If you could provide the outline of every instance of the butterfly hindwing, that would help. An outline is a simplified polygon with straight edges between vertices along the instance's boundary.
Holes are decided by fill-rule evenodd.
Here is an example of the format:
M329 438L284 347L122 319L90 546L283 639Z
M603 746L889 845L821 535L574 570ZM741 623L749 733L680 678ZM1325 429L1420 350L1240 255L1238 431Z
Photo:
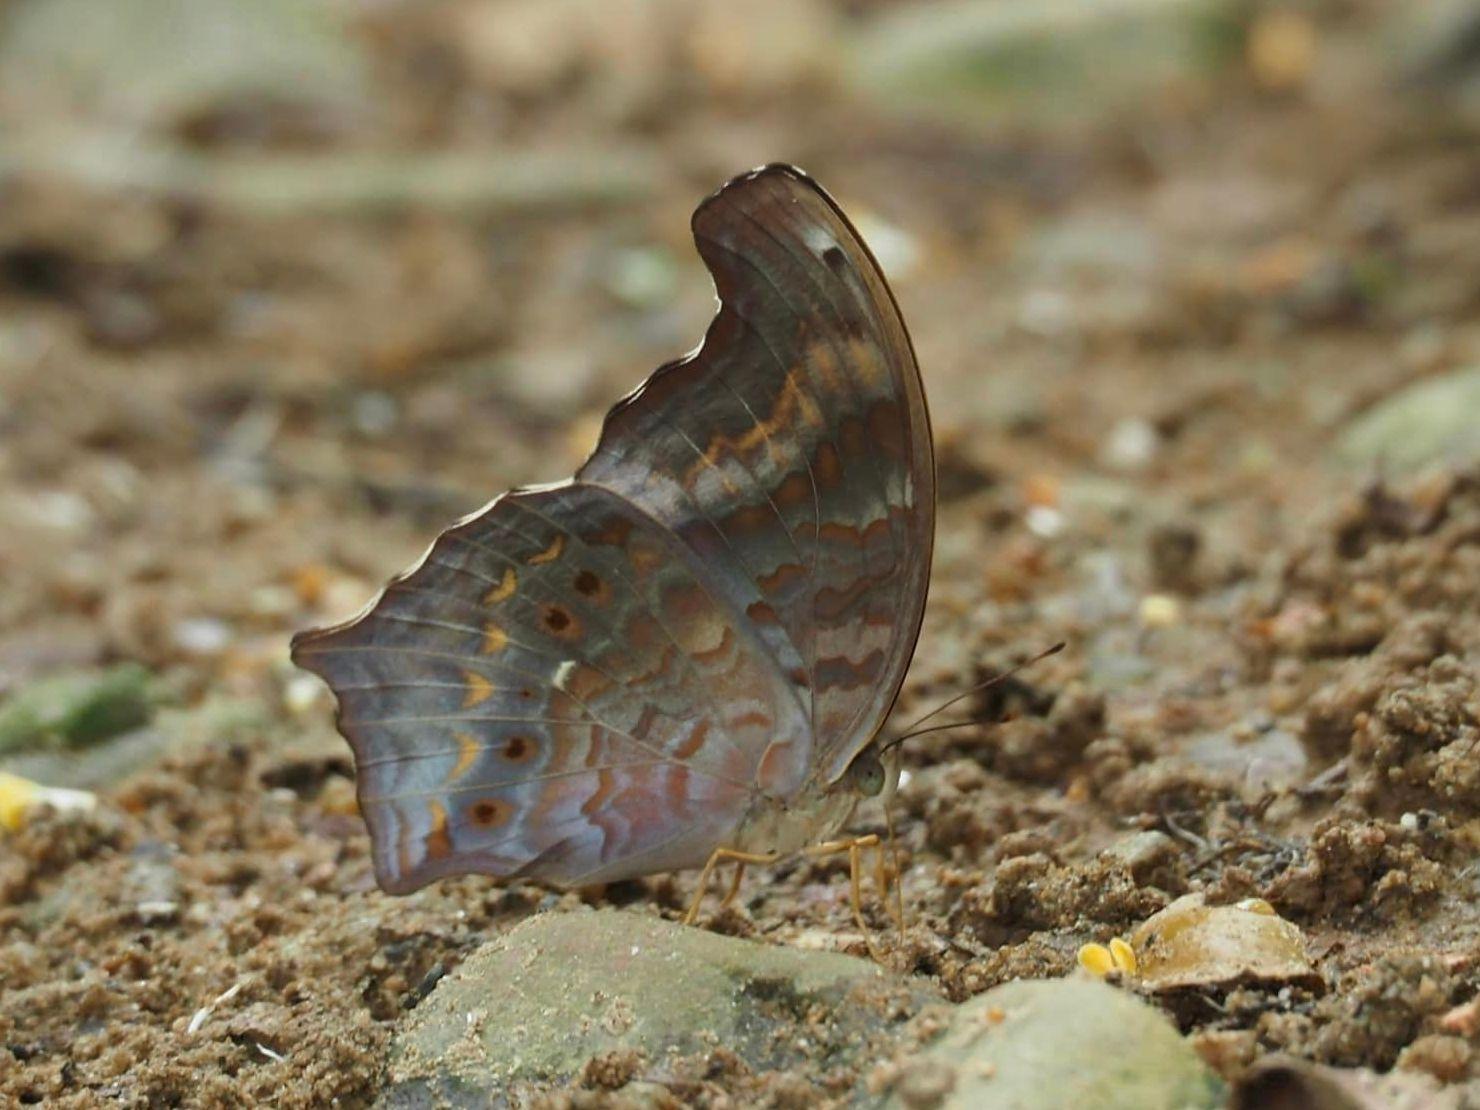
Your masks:
M740 820L762 760L804 748L805 721L754 639L747 637L701 582L690 555L639 509L608 491L577 483L509 494L441 536L418 567L390 585L364 617L295 642L295 661L323 676L338 693L341 729L356 750L361 807L371 829L380 881L388 890L410 890L439 875L470 871L530 875L567 884L703 863L712 842Z

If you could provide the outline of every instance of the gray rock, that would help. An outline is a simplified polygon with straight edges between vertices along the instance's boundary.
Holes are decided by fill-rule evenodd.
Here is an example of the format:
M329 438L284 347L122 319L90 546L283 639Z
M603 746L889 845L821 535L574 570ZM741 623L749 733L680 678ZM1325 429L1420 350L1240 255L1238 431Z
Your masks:
M391 1082L382 1105L400 1107L442 1104L481 1106L517 1092L521 1084L569 1081L602 1054L639 1052L647 1061L634 1078L671 1057L727 1049L758 1070L788 1066L803 1060L838 1065L870 1062L882 1054L881 1043L921 1004L936 997L927 989L887 974L871 962L839 954L800 951L730 938L635 912L601 911L541 914L527 920L474 953L405 1019L391 1050Z
M1008 982L954 1009L942 1034L922 1054L901 1064L888 1104L895 1107L988 1110L1044 1110L1093 1106L1101 1110L1193 1110L1223 1106L1223 1087L1163 1014L1128 993L1098 981L1077 979Z
M1181 850L1177 842L1166 834L1157 830L1142 830L1121 836L1101 853L1102 857L1125 867L1138 884L1162 885L1156 881L1174 872L1178 863Z
M1354 419L1339 436L1338 450L1342 460L1367 466L1380 465L1389 469L1408 470L1443 461L1462 463L1480 458L1480 365L1415 383L1386 398Z
M1227 730L1201 735L1188 742L1182 751L1185 759L1197 767L1225 776L1251 799L1272 791L1284 790L1304 781L1308 774L1308 756L1298 737L1284 729L1271 728L1242 740Z
M96 743L145 724L153 712L152 677L144 667L129 662L107 669L59 674L30 682L0 701L0 754L52 747L78 747Z
M86 745L37 750L22 750L8 755L0 747L0 770L51 786L106 792L134 774L154 766L171 754L187 751L209 742L224 742L265 732L272 726L261 703L249 699L208 699L199 705L181 709L162 708L156 712L150 724Z

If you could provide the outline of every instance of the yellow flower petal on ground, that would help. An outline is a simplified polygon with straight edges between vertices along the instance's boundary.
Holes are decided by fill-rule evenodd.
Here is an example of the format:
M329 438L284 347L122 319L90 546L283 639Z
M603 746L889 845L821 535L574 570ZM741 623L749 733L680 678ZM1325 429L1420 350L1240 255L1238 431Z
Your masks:
M1138 966L1135 952L1129 943L1117 936L1109 942L1109 950L1116 968L1127 974L1135 974Z
M1116 968L1115 959L1110 949L1098 943L1087 943L1078 950L1077 959L1080 966L1097 978L1103 978Z
M96 806L96 796L89 792L63 788L48 787L10 773L0 772L0 828L13 832L23 828L29 815L38 807L47 805L63 812L89 811Z

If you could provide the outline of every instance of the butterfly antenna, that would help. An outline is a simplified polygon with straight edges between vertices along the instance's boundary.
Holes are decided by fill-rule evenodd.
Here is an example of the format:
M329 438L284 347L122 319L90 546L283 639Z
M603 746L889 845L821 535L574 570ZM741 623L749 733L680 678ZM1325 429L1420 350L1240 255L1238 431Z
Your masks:
M896 747L905 741L916 737L959 728L978 726L988 722L975 719L969 719L935 725L929 727L908 732L892 739L880 751L886 752ZM1002 723L1013 718L1009 716L990 723Z
M951 706L970 696L1007 680L1029 667L1064 650L1066 642L1060 641L1030 658L956 695L912 722L904 731L909 732Z
M975 721L965 721L950 723L918 731L920 725L962 700L1011 678L1023 670L1063 650L1067 643L1060 641L1030 658L954 696L917 719L907 726L903 734L891 740L881 749L886 752L909 738L934 732L979 723Z

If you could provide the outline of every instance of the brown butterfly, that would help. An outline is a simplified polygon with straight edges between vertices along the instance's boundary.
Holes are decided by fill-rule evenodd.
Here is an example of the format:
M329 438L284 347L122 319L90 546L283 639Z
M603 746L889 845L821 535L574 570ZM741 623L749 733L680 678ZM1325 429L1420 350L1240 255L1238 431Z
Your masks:
M695 240L721 304L698 351L662 367L607 415L596 450L569 481L508 492L441 534L421 561L350 622L294 638L294 661L326 679L338 698L338 725L356 753L360 805L370 830L377 878L386 891L405 893L441 876L474 871L580 885L713 864L719 859L768 860L827 841L843 827L859 799L887 786L878 734L901 686L921 625L932 559L936 490L931 434L921 377L899 308L874 257L836 203L801 170L775 164L736 178L700 205L691 221ZM841 842L853 854L855 899L859 841Z

